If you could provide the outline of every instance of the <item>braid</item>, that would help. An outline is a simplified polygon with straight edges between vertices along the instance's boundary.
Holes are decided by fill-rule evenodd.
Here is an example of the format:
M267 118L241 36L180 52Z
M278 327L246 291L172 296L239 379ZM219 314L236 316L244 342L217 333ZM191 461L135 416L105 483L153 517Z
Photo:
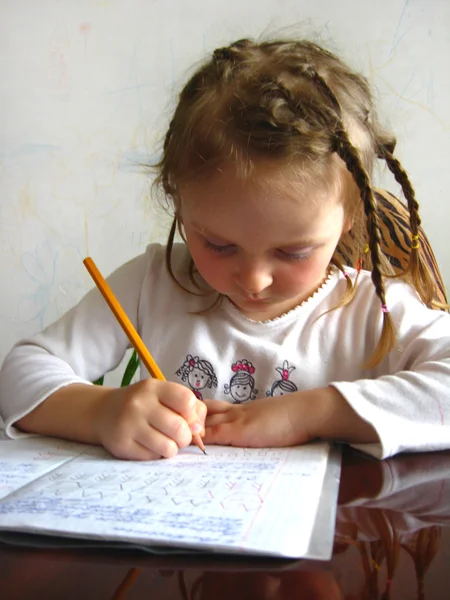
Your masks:
M243 39L235 42L226 47L219 48L214 51L212 57L212 63L216 69L217 76L218 80L225 84L229 83L233 79L237 65L241 62L243 53L254 47L254 45L249 39Z
M395 156L394 158L393 153L384 148L379 155L385 159L389 169L394 176L396 180L401 186L405 197L407 201L410 212L410 226L413 235L418 235L421 222L418 210L419 210L419 205L416 199L414 190L405 171Z
M431 307L435 306L440 307L435 301L436 295L436 285L426 264L420 251L420 247L418 241L421 222L419 211L419 205L415 197L415 193L407 174L396 157L386 148L380 148L379 156L384 159L389 169L401 187L409 209L409 215L410 227L412 235L410 255L408 264L405 270L405 274L409 274L421 298L426 305Z
M360 160L357 152L350 142L346 131L342 128L336 132L336 150L352 175L360 191L364 209L372 263L371 275L377 296L380 298L383 312L383 326L381 336L372 356L366 364L366 368L372 368L393 348L395 341L395 329L391 316L387 309L384 284L381 270L380 243L381 239L376 202L368 176Z
M366 224L369 241L372 264L371 276L376 293L381 302L383 313L383 324L381 336L373 354L365 366L371 368L378 364L384 355L391 351L395 343L395 328L391 317L386 305L386 297L381 267L380 246L381 240L377 206L368 175L359 157L357 150L351 143L342 123L342 112L340 104L336 96L324 79L312 67L307 67L303 72L318 85L337 113L337 123L335 131L335 150L347 167L359 189L366 217ZM347 288L345 304L351 300L354 294L348 290L348 277L347 282ZM420 224L420 219L415 229L417 230Z

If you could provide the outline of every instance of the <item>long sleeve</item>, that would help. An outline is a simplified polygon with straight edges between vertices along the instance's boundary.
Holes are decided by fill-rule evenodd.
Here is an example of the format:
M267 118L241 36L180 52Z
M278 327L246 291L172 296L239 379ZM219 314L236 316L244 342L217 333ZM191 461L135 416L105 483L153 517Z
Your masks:
M32 410L58 389L73 383L83 383L88 384L117 366L120 362L129 346L127 338L98 290L94 287L79 303L60 319L40 333L17 344L7 356L0 372L0 411L5 423L7 434L14 438L21 434L10 425ZM138 314L139 302L147 265L147 258L144 254L123 265L108 278L108 282L133 324L138 328Z
M429 310L420 301L414 291L405 284L395 282L388 286L387 300L397 332L397 345L376 369L367 374L363 372L355 380L337 381L331 383L346 399L357 413L374 427L380 438L382 444L361 444L356 447L379 458L385 458L404 451L424 451L441 450L450 447L450 315L446 312ZM366 333L372 323L380 323L380 312L379 301L368 302L364 293L365 281L357 294L359 298L352 309L356 323L366 322ZM364 330L356 327L348 343L352 344L358 357L358 338Z

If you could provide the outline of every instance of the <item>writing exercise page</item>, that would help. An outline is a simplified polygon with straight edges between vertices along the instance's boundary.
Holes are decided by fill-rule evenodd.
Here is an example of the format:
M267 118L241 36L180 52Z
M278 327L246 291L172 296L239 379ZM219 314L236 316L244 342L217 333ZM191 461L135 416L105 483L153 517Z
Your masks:
M31 437L12 440L0 440L0 499L28 484L37 478L53 470L81 453L85 449L84 445L57 439L42 437Z
M292 557L303 556L308 547L323 483L329 449L329 445L318 443L296 448L266 449L248 449L208 446L206 456L193 446L181 451L176 458L146 462L122 461L114 459L101 449L91 447L83 454L41 477L25 489L7 497L0 504L0 528L11 530L140 543L149 545L186 547L221 552L247 552Z

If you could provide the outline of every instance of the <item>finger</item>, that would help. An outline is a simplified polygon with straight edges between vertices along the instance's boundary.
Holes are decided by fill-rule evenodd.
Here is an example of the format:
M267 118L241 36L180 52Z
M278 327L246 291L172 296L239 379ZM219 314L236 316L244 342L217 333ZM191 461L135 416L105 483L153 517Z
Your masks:
M137 436L136 434L134 441L136 446L140 446L142 449L142 454L145 455L145 450L159 457L170 458L176 455L180 447L176 441L155 428L149 426L145 431L141 431ZM188 428L187 427L188 433L186 445L190 444L191 436Z
M232 404L226 401L218 400L204 400L205 408L206 406L208 416L213 414L222 413L229 411L233 406Z
M163 382L163 387L158 392L158 397L160 404L168 408L182 416L187 422L193 422L197 420L197 413L196 409L198 400L191 390L180 384L169 382Z
M147 416L147 420L144 424L140 432L133 437L148 447L152 447L142 440L152 439L153 432L157 432L164 437L174 442L178 449L186 446L190 444L192 439L192 433L189 424L180 414L165 406L159 405L157 409ZM168 456L165 452L160 452L165 456Z
M212 414L208 413L205 423L205 427L208 428L216 427L232 421L233 419L231 412L220 412L222 413Z
M207 415L207 408L203 401L197 401L196 408L196 419L192 422L189 423L189 425L193 434L198 434L202 436L204 434L205 426L205 422Z
M220 423L216 423L210 426L207 421L207 424L205 430L205 434L203 438L204 443L207 444L233 445L237 445L235 438L235 432L232 424L224 421Z
M123 460L131 460L146 461L161 459L161 454L157 453L133 440L130 440L128 444L117 447L106 447L116 458Z

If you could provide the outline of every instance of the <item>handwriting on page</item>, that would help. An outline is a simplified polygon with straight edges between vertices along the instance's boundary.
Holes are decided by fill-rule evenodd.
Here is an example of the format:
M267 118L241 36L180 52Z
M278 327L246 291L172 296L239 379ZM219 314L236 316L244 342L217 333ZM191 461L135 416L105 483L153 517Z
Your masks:
M52 440L40 438L29 438L21 440L3 441L0 445L0 498L4 497L37 478L76 456L80 454L84 446L61 440Z
M208 456L200 455L197 448L188 448L173 459L148 462L129 462L110 459L99 450L79 456L37 479L23 491L9 496L0 505L0 525L28 518L30 523L38 523L46 532L68 532L75 535L107 536L112 539L150 540L154 543L168 543L175 540L178 544L202 545L216 543L218 547L238 547L253 535L260 540L261 535L255 526L263 513L266 524L274 520L274 529L282 506L296 507L297 519L309 519L312 509L298 516L301 505L314 507L320 494L326 455L323 448L318 450L314 461L308 460L308 449L304 450L304 462L298 460L299 449L246 450L233 448L208 447Z

